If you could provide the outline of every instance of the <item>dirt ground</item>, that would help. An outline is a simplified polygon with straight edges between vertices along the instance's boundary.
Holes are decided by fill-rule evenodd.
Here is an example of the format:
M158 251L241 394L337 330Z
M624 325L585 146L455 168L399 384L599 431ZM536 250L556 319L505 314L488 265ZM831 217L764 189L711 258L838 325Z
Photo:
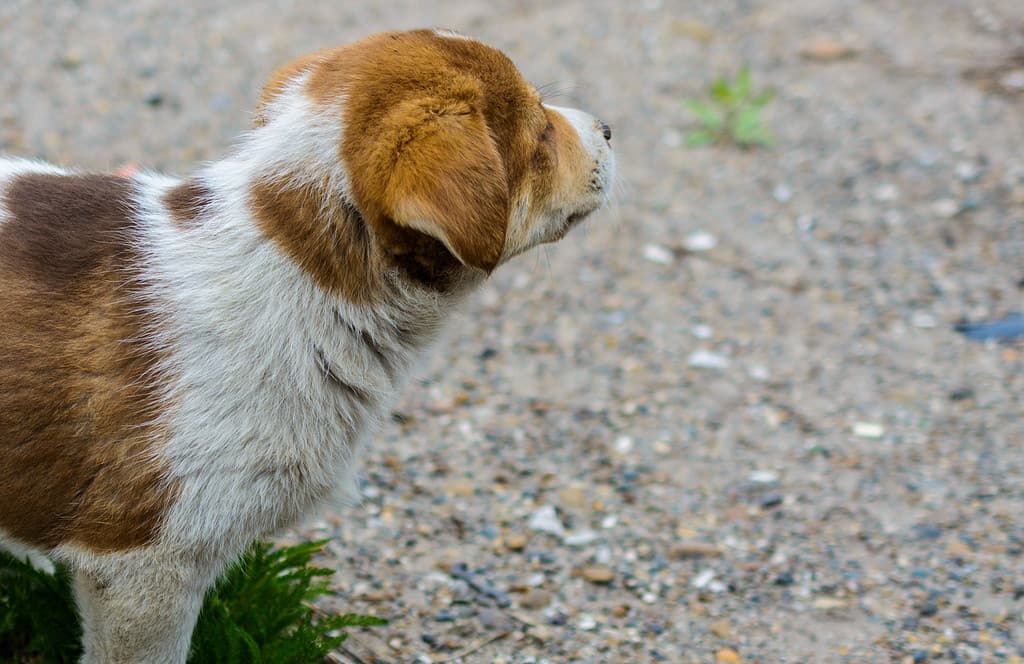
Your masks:
M423 2L156 2L4 0L0 13L0 150L99 170L131 162L179 173L225 153L247 124L259 86L273 68L294 55L384 29L429 26L453 27L504 49L534 83L552 85L554 103L586 108L612 124L622 180L617 202L559 245L516 259L479 291L365 457L364 502L283 536L333 536L326 563L338 569L335 608L384 615L392 624L352 636L337 662L1022 662L1024 646L1024 343L971 342L953 329L957 321L995 319L1024 309L1024 5L1017 0L823 0ZM778 93L763 115L777 138L772 149L686 148L693 121L682 100L703 96L711 79L749 64L755 85Z

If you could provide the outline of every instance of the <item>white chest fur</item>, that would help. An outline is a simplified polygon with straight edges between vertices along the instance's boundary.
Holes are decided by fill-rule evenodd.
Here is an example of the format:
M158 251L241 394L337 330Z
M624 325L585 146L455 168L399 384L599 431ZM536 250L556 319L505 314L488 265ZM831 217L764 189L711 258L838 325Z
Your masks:
M163 419L170 437L160 453L169 464L180 494L164 525L165 544L213 551L234 549L295 519L318 502L352 485L353 461L361 441L389 406L415 361L440 330L443 310L452 305L435 295L395 284L390 300L373 307L354 307L321 290L245 216L244 192L221 188L209 219L193 227L181 227L156 202L174 181L145 177L140 203L150 296L159 306L154 342L170 350L160 369L171 379Z

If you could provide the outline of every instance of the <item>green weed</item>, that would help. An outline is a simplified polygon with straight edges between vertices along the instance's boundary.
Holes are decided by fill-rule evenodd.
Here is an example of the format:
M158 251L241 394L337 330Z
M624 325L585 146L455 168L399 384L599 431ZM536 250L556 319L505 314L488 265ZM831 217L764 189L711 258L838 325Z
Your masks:
M761 111L774 99L774 92L769 90L753 91L750 69L746 67L740 70L732 82L724 77L716 79L708 89L710 99L706 101L691 99L684 101L685 107L696 116L700 124L699 128L692 131L687 135L687 145L691 147L705 146L730 141L741 148L768 147L774 144L774 137L765 125L761 117Z
M324 540L277 549L268 544L255 544L207 595L193 635L189 664L310 664L318 662L347 638L346 628L386 625L383 619L355 614L317 616L310 603L329 592L328 578L334 571L310 565L313 556L324 548ZM0 662L34 662L59 664L76 662L80 654L80 631L67 570L59 566L52 576L0 551Z

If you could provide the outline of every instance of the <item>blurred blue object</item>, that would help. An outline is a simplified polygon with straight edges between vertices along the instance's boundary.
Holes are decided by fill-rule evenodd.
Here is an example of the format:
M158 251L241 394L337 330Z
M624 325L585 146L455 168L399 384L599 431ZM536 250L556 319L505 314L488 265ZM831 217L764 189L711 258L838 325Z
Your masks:
M995 340L1000 341L1006 341L1024 338L1024 314L1015 313L998 320L978 322L974 323L964 322L956 324L953 328L972 340L981 341Z

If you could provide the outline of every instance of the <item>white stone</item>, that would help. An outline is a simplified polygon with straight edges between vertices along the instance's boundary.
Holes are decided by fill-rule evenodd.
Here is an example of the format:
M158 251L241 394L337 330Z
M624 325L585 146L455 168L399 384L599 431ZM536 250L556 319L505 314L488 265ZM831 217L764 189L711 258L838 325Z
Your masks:
M660 245L654 244L648 244L644 246L642 254L645 259L653 263L667 265L672 263L675 257L673 253L668 249Z
M559 519L553 505L545 505L538 509L531 515L528 526L532 530L550 533L561 538L565 537L566 532L564 526Z
M571 533L566 536L564 542L569 546L577 547L586 545L592 543L598 539L599 535L595 532L591 530L584 530Z
M717 245L717 240L715 236L709 233L702 231L698 231L688 235L684 241L684 248L692 252L708 251L714 249Z
M874 439L878 439L883 437L885 433L885 429L882 424L870 422L858 422L853 425L852 430L853 434L859 438Z
M689 366L699 368L722 370L728 368L731 360L723 355L703 350L698 350L690 354L687 361Z

